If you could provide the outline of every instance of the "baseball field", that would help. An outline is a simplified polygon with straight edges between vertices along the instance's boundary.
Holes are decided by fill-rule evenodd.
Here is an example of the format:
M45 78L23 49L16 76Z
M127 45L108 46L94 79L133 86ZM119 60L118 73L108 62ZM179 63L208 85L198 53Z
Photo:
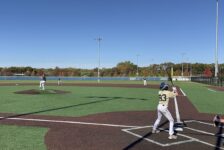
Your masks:
M160 125L161 132L158 134L151 133L153 123L157 117L156 109L158 102L158 91L160 82L154 81L149 82L147 86L143 86L142 81L103 81L99 84L94 81L70 81L64 82L59 87L55 81L47 82L45 91L39 90L39 85L37 81L0 81L0 147L6 150L16 150L20 149L27 150L66 150L87 149L103 150L107 149L111 150L130 149L170 149L174 150L185 149L201 149L205 150L220 149L224 149L223 140L223 127L214 127L212 121L215 114L224 114L224 99L224 88L217 88L202 84L190 82L174 82L178 90L177 102L179 110L180 119L186 124L183 130L177 132L178 139L169 141L167 132L169 123L166 119L163 119ZM170 100L169 109L176 121L176 111L173 100Z

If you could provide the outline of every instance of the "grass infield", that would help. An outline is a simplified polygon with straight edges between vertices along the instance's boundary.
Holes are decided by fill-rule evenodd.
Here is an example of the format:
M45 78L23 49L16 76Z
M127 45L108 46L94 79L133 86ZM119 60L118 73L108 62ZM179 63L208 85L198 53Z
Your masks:
M128 88L101 87L82 87L60 86L50 86L45 90L51 91L51 89L58 90L68 91L71 93L61 94L49 94L49 92L41 92L41 94L37 95L15 94L14 92L32 89L38 89L38 86L0 86L0 96L1 94L0 103L1 103L0 108L1 112L10 113L28 113L49 115L66 116L80 116L98 113L109 112L125 111L142 110L154 110L157 104L157 89Z
M38 90L38 82L36 86L0 86L0 112L11 113L25 113L44 114L48 115L69 116L81 116L91 114L107 112L123 111L146 110L155 110L156 108L158 98L157 95L158 91L157 89L129 88L105 87L89 87L67 86L47 86L47 91L37 95L33 95L15 94L14 92L34 89ZM189 82L176 82L173 84L180 86L187 95L190 100L200 112L209 113L220 114L224 113L223 107L224 102L223 100L224 96L224 92L219 91L213 92L214 91L209 91L207 85ZM71 92L64 94L49 94L53 90L61 90ZM123 81L107 81L103 83L123 83L127 84L129 82ZM140 84L143 82L139 81L135 82L131 80L130 84L136 83ZM161 82L152 81L148 84L158 84ZM80 81L78 82L75 81L71 83L84 83ZM16 81L17 83L23 81Z

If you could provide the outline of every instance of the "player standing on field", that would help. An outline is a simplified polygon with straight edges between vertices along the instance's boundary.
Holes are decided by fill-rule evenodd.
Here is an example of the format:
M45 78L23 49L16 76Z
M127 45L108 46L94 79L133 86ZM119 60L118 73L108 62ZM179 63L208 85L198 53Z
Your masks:
M46 77L44 73L43 73L41 77L40 84L40 90L45 90Z
M220 125L224 125L224 118L222 118L218 115L216 115L213 120L214 126L217 127Z
M160 85L160 90L158 94L159 94L159 103L157 108L157 112L158 116L157 119L154 124L153 128L152 133L158 133L161 131L157 129L163 114L169 121L169 139L177 139L177 137L178 136L174 135L174 130L173 128L174 124L174 120L171 114L168 109L169 99L174 97L178 95L177 90L176 92L176 87L173 87L173 91L168 91L169 85L163 82Z
M146 86L147 86L147 82L146 78L143 78L143 85Z
M61 80L59 76L58 81L58 86L62 85L61 84Z

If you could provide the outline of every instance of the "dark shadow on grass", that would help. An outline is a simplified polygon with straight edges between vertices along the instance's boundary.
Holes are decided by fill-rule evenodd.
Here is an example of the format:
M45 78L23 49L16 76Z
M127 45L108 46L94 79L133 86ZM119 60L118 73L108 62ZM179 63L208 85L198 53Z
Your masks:
M137 100L146 101L150 99L138 98L122 97L102 97L94 96L90 96L85 98L100 98L98 99L105 98L113 98L127 100Z
M118 99L119 98L113 97L115 98L102 99L104 100L98 100L90 102L84 103L73 105L68 106L60 107L49 109L37 111L26 113L14 115L8 116L5 117L0 119L1 120L3 120L9 118L18 117L30 115L35 114L46 112L52 111L65 109L70 108L82 106L94 104L99 103L110 101Z
M220 150L220 147L222 147L222 141L224 137L222 136L223 132L223 128L224 124L222 123L221 123L218 129L218 132L216 134L217 137L215 150Z
M145 134L145 135L133 142L126 147L122 149L124 150L128 150L134 147L138 144L139 144L146 138L152 135L152 132L151 131ZM166 120L165 122L160 125L159 126L158 128L162 127L168 123L170 121Z

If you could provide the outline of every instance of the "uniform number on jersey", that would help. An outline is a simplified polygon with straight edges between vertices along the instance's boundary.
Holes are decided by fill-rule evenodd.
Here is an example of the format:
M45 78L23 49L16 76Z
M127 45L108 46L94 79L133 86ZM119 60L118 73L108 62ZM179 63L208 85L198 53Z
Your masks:
M167 94L161 94L163 95L159 95L159 97L160 101L166 101L167 100L166 95Z

